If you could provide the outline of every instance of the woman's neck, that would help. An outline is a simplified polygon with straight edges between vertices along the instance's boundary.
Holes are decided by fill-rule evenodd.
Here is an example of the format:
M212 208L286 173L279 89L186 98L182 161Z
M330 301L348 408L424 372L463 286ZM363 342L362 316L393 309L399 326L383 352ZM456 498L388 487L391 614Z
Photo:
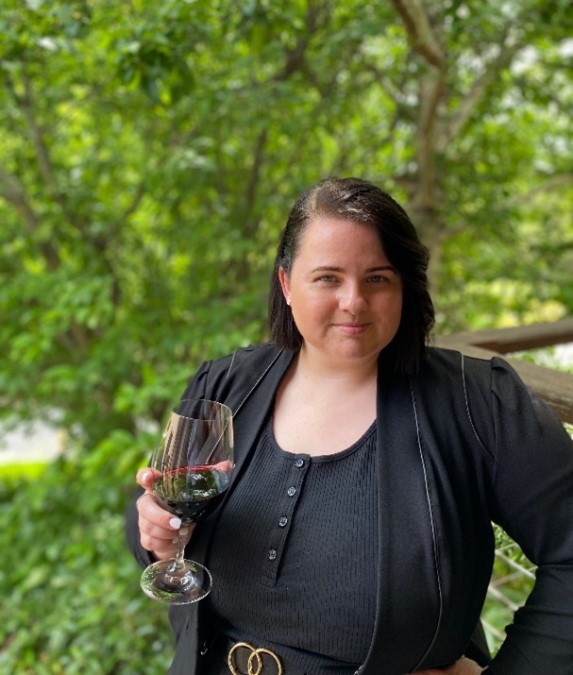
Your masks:
M372 423L376 415L377 360L356 362L332 363L303 348L287 372L277 392L273 422L275 437L281 448L290 452L317 455L329 455L348 448L362 436Z
M377 355L363 359L334 360L324 356L319 352L303 345L298 355L295 368L299 376L308 381L319 383L329 382L353 386L360 386L377 379L378 365L378 359Z

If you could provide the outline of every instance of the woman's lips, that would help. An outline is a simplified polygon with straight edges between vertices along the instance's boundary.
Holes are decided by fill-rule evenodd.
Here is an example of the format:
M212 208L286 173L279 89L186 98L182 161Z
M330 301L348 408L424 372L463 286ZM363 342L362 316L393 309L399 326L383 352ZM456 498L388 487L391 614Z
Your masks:
M334 325L343 333L347 335L358 335L364 332L368 328L369 324L367 323L340 323Z

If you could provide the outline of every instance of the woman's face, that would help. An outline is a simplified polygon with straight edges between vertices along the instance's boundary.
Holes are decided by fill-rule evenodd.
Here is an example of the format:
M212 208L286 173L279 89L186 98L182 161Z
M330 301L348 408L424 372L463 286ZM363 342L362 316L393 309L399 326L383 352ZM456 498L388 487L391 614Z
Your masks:
M310 220L302 234L297 255L288 274L280 267L279 278L286 301L291 305L294 320L303 338L303 347L308 353L326 357L334 363L362 360L375 360L382 349L387 346L396 334L400 323L402 306L402 280L387 258L375 227L343 219L321 216Z

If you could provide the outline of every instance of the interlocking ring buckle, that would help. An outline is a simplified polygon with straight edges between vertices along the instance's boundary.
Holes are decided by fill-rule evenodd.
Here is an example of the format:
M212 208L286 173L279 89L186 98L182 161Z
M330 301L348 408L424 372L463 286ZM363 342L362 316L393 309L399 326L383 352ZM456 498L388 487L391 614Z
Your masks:
M275 675L283 675L283 670L281 662L278 656L272 650L264 648L256 648L250 644L245 642L240 642L233 645L228 653L227 662L229 669L232 675L266 675L262 655L269 655L275 662L277 671ZM247 673L237 670L236 657L235 653L240 649L244 649L250 652L247 662Z

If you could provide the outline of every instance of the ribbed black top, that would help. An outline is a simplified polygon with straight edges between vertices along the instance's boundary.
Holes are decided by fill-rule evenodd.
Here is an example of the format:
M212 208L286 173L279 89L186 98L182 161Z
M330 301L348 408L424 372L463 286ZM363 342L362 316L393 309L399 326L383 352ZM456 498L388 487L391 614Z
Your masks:
M270 646L285 655L305 673L346 672L336 666L347 666L352 673L365 659L372 637L375 613L377 542L376 432L374 424L350 449L331 455L316 457L285 452L277 446L270 422L260 438L252 460L228 499L213 538L208 564L214 578L214 588L207 601L226 626L226 633L238 640L246 640L258 646Z

